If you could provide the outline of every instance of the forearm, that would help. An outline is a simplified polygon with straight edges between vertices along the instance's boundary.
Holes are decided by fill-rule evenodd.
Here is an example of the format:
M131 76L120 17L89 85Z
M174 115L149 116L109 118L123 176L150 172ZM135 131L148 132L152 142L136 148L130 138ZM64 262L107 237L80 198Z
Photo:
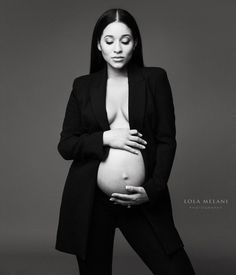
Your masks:
M144 188L148 196L151 203L155 203L161 195L167 186L167 185L173 164L175 156L176 148L176 141L174 137L173 140L169 142L171 143L165 144L161 144L157 147L156 156L156 162L152 175L149 179L149 180L144 183Z
M158 199L158 198L167 186L168 181L171 171L175 155L177 145L176 140L175 114L172 93L169 81L167 75L167 73L163 70L159 76L156 86L156 93L155 100L157 119L157 123L155 131L155 137L157 144L156 157L155 166L152 175L149 180L145 182L144 187L152 203L155 203Z
M86 128L82 123L81 108L77 97L79 92L79 80L74 80L73 84L73 88L70 95L67 105L61 133L60 136L60 140L57 147L58 151L63 158L67 160L82 160L92 159L103 160L106 158L110 148L106 145L108 141L105 134L105 144L103 142L103 132L102 130L94 132L88 132Z
M67 160L77 160L94 159L103 160L106 158L108 151L108 147L103 144L103 133L102 131L98 131L90 134L86 133L83 133L78 136L73 134L69 133L62 132L60 141L58 145L58 150L62 157Z

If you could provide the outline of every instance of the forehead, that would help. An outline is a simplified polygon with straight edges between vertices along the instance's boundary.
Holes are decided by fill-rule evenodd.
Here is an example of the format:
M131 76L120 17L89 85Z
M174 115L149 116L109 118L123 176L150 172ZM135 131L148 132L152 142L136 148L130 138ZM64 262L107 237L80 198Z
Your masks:
M109 24L108 24L104 30L102 36L111 35L116 37L117 35L118 37L123 35L126 34L132 35L130 28L125 24L121 22L113 22Z

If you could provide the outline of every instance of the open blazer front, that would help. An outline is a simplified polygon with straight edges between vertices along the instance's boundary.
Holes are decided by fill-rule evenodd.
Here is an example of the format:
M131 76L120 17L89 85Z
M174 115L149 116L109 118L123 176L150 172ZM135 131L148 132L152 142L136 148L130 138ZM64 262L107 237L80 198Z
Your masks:
M56 249L66 253L77 254L85 260L86 248L93 204L95 187L97 183L97 174L99 163L105 160L108 155L110 147L103 145L103 132L110 129L105 105L107 77L107 66L100 71L75 78L67 105L58 147L59 154L66 160L73 160L67 176L62 196L56 242ZM171 200L167 184L173 163L176 149L176 140L175 117L172 93L166 71L160 67L142 67L128 64L129 102L129 119L130 129L136 129L143 134L143 139L147 141L146 149L141 149L145 167L145 180L143 185L150 200L142 204L141 209L157 236L167 254L171 254L184 245L178 233L173 220Z

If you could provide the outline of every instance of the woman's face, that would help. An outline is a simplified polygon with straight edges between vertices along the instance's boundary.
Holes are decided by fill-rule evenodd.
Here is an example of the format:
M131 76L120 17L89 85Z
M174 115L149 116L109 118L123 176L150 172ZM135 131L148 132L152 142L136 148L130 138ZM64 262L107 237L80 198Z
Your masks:
M103 31L100 41L100 44L98 41L98 48L101 52L104 59L107 62L108 66L119 69L123 68L127 64L131 58L136 44L134 40L130 29L124 23L118 22L113 22L106 26L106 27Z

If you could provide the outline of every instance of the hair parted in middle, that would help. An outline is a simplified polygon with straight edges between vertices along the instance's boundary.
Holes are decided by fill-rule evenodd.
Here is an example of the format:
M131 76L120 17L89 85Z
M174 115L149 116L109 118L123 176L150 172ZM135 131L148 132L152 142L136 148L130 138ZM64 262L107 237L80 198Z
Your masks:
M126 10L117 8L118 9L110 9L104 12L98 19L96 23L93 31L91 48L90 65L90 73L96 72L105 67L106 66L106 62L103 57L100 51L98 50L97 45L101 38L103 31L107 25L113 22L121 22L127 25L127 26L131 31L134 40L137 44L133 52L132 58L129 62L130 64L134 64L139 66L144 67L142 48L142 44L140 32L136 21L132 15Z

